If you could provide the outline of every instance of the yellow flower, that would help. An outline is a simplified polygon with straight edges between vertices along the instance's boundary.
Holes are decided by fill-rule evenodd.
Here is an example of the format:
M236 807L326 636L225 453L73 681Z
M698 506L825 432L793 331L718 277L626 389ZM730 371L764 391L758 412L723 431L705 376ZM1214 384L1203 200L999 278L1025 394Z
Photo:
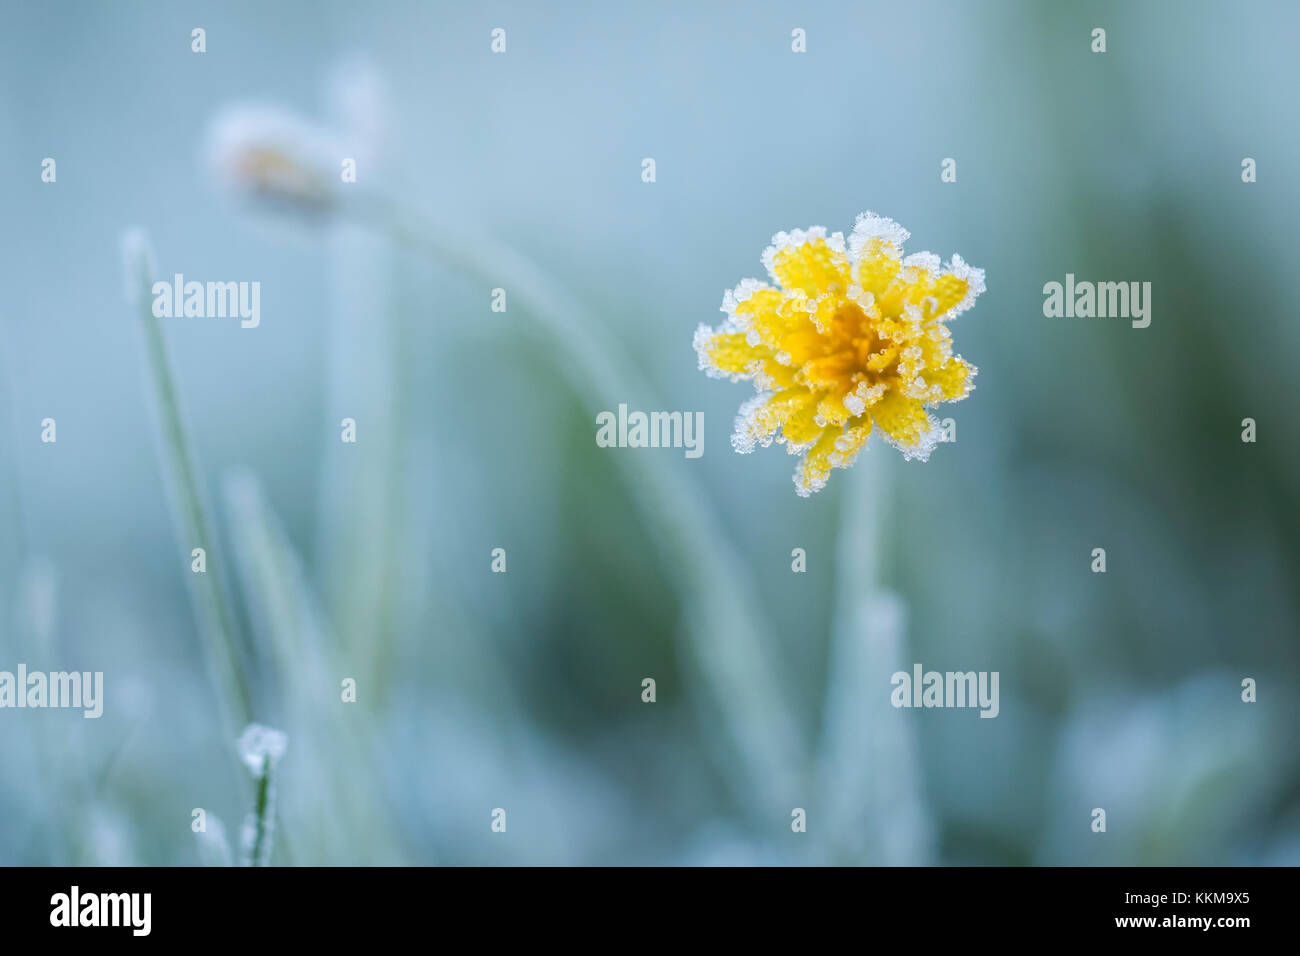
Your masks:
M929 252L903 257L903 245L910 235L900 224L869 212L860 215L846 245L841 232L828 236L822 227L778 233L762 258L775 286L748 278L724 295L722 309L728 317L716 330L700 325L694 341L701 369L715 377L752 378L759 394L742 405L731 442L738 452L748 453L758 444L784 443L790 453L804 455L793 478L802 497L824 487L832 468L850 466L874 428L908 458L926 459L940 437L940 425L926 409L938 402L960 400L970 393L976 368L954 353L946 321L971 307L984 288L984 273L955 255L946 268Z

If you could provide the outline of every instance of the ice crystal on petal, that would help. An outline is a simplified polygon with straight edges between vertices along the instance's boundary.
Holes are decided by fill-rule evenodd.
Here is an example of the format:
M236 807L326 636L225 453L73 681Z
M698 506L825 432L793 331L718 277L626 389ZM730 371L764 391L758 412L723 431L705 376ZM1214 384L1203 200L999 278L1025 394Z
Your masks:
M752 380L758 393L740 408L731 442L741 454L775 442L803 458L795 471L796 490L804 497L824 487L832 469L849 467L876 430L907 459L926 460L941 436L941 425L927 409L938 403L960 400L970 393L976 369L952 350L952 337L945 323L971 306L984 289L984 273L954 254L947 268L930 252L902 255L910 233L895 221L868 212L860 215L848 240L819 226L777 233L761 258L773 284L748 278L724 294L722 308L728 319L715 329L700 326L693 341L701 369L713 376Z
M750 278L744 280L733 289L726 291L720 309L730 316L734 316L740 303L747 301L756 292L766 287L764 283L754 279Z
M918 252L910 255L903 259L902 263L905 268L917 268L931 272L939 272L941 260L938 255L928 252Z
M968 310L974 306L976 298L985 291L985 274L983 269L970 266L964 261L960 255L953 254L949 268L950 273L957 278L967 282L967 292L961 301L951 308L950 312L955 315Z
M879 216L870 211L859 214L849 240L849 253L856 258L861 256L865 247L875 238L891 244L900 251L910 236L910 232L893 220Z

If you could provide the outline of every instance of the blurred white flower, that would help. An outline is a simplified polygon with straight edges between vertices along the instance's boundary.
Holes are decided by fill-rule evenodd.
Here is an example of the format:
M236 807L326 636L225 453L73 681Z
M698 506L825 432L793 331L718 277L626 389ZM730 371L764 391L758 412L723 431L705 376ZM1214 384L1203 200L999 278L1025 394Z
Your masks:
M344 155L339 136L329 129L283 108L265 104L232 105L217 115L210 125L205 148L207 164L219 186L243 198L286 206L299 212L320 213L331 209L338 197L339 172Z

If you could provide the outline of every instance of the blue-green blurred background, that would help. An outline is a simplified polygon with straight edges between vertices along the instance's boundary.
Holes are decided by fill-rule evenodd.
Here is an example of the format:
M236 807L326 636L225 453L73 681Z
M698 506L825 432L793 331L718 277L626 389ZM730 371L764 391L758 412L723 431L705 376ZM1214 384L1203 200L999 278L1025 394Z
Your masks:
M187 589L190 547L173 530L138 322L124 300L120 237L128 226L148 230L161 276L262 282L261 327L218 319L163 322L221 543L216 549L250 654L259 720L286 729L277 863L1300 863L1296 589L1300 559L1294 274L1300 145L1293 109L1300 7L1279 2L541 4L150 2L5 4L0 36L0 668L103 670L106 713L0 710L0 863L197 863L193 807L223 819L233 841L252 797L234 765ZM792 459L774 447L743 458L728 447L733 414L752 389L701 375L690 342L697 324L718 322L722 290L753 274L772 232L817 224L844 231L868 208L911 229L910 251L956 252L987 271L987 294L952 326L958 351L981 369L971 398L940 411L958 421L958 438L920 465L879 444L810 500L795 497ZM366 128L356 184L424 217L489 266L471 277L340 215L304 221L237 203L213 183L206 144L214 116L248 102L277 104L315 123ZM888 675L913 665L1001 673L1001 712L893 710ZM705 453L596 448L594 415L618 407L705 412ZM1153 323L1043 318L1042 286L1065 277L1152 282ZM509 245L576 301L571 339L541 333L506 262L492 283L492 242ZM302 573L260 574L255 556L266 528ZM274 630L307 656L276 664ZM358 419L358 444L338 441L342 417ZM338 700L343 677L360 681L356 705ZM506 313L489 310L493 285L511 294ZM1258 161L1258 183L1241 182L1242 157ZM808 833L791 832L792 808L808 810ZM508 551L508 573L490 573L494 547ZM39 441L44 417L57 419L57 444ZM943 158L957 159L957 183L939 181ZM40 181L42 158L57 159L57 183ZM791 29L807 31L807 54L791 53ZM507 30L507 52L489 51L492 28ZM1090 573L1093 548L1107 550L1107 573ZM1258 681L1258 703L1241 702L1243 678ZM191 53L192 28L206 29L207 53ZM1258 442L1240 441L1244 417L1258 421ZM794 547L807 550L807 573L791 573ZM1092 28L1107 30L1107 52L1091 52ZM657 680L657 702L641 702L642 678ZM489 828L496 807L509 812L505 835ZM641 181L642 158L656 159L657 182Z

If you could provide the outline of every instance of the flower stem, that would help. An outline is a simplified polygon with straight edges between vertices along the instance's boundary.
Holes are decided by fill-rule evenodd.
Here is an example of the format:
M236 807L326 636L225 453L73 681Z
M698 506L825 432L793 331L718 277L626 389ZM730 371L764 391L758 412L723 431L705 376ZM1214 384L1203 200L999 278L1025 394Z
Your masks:
M923 797L921 774L910 713L894 710L889 701L890 675L907 665L906 610L900 598L884 589L878 577L883 538L882 517L888 510L893 462L885 460L880 444L864 449L846 478L837 567L836 597L822 738L819 750L821 798L826 819L824 833L835 833L831 862L886 865L921 865L931 861L933 833Z

